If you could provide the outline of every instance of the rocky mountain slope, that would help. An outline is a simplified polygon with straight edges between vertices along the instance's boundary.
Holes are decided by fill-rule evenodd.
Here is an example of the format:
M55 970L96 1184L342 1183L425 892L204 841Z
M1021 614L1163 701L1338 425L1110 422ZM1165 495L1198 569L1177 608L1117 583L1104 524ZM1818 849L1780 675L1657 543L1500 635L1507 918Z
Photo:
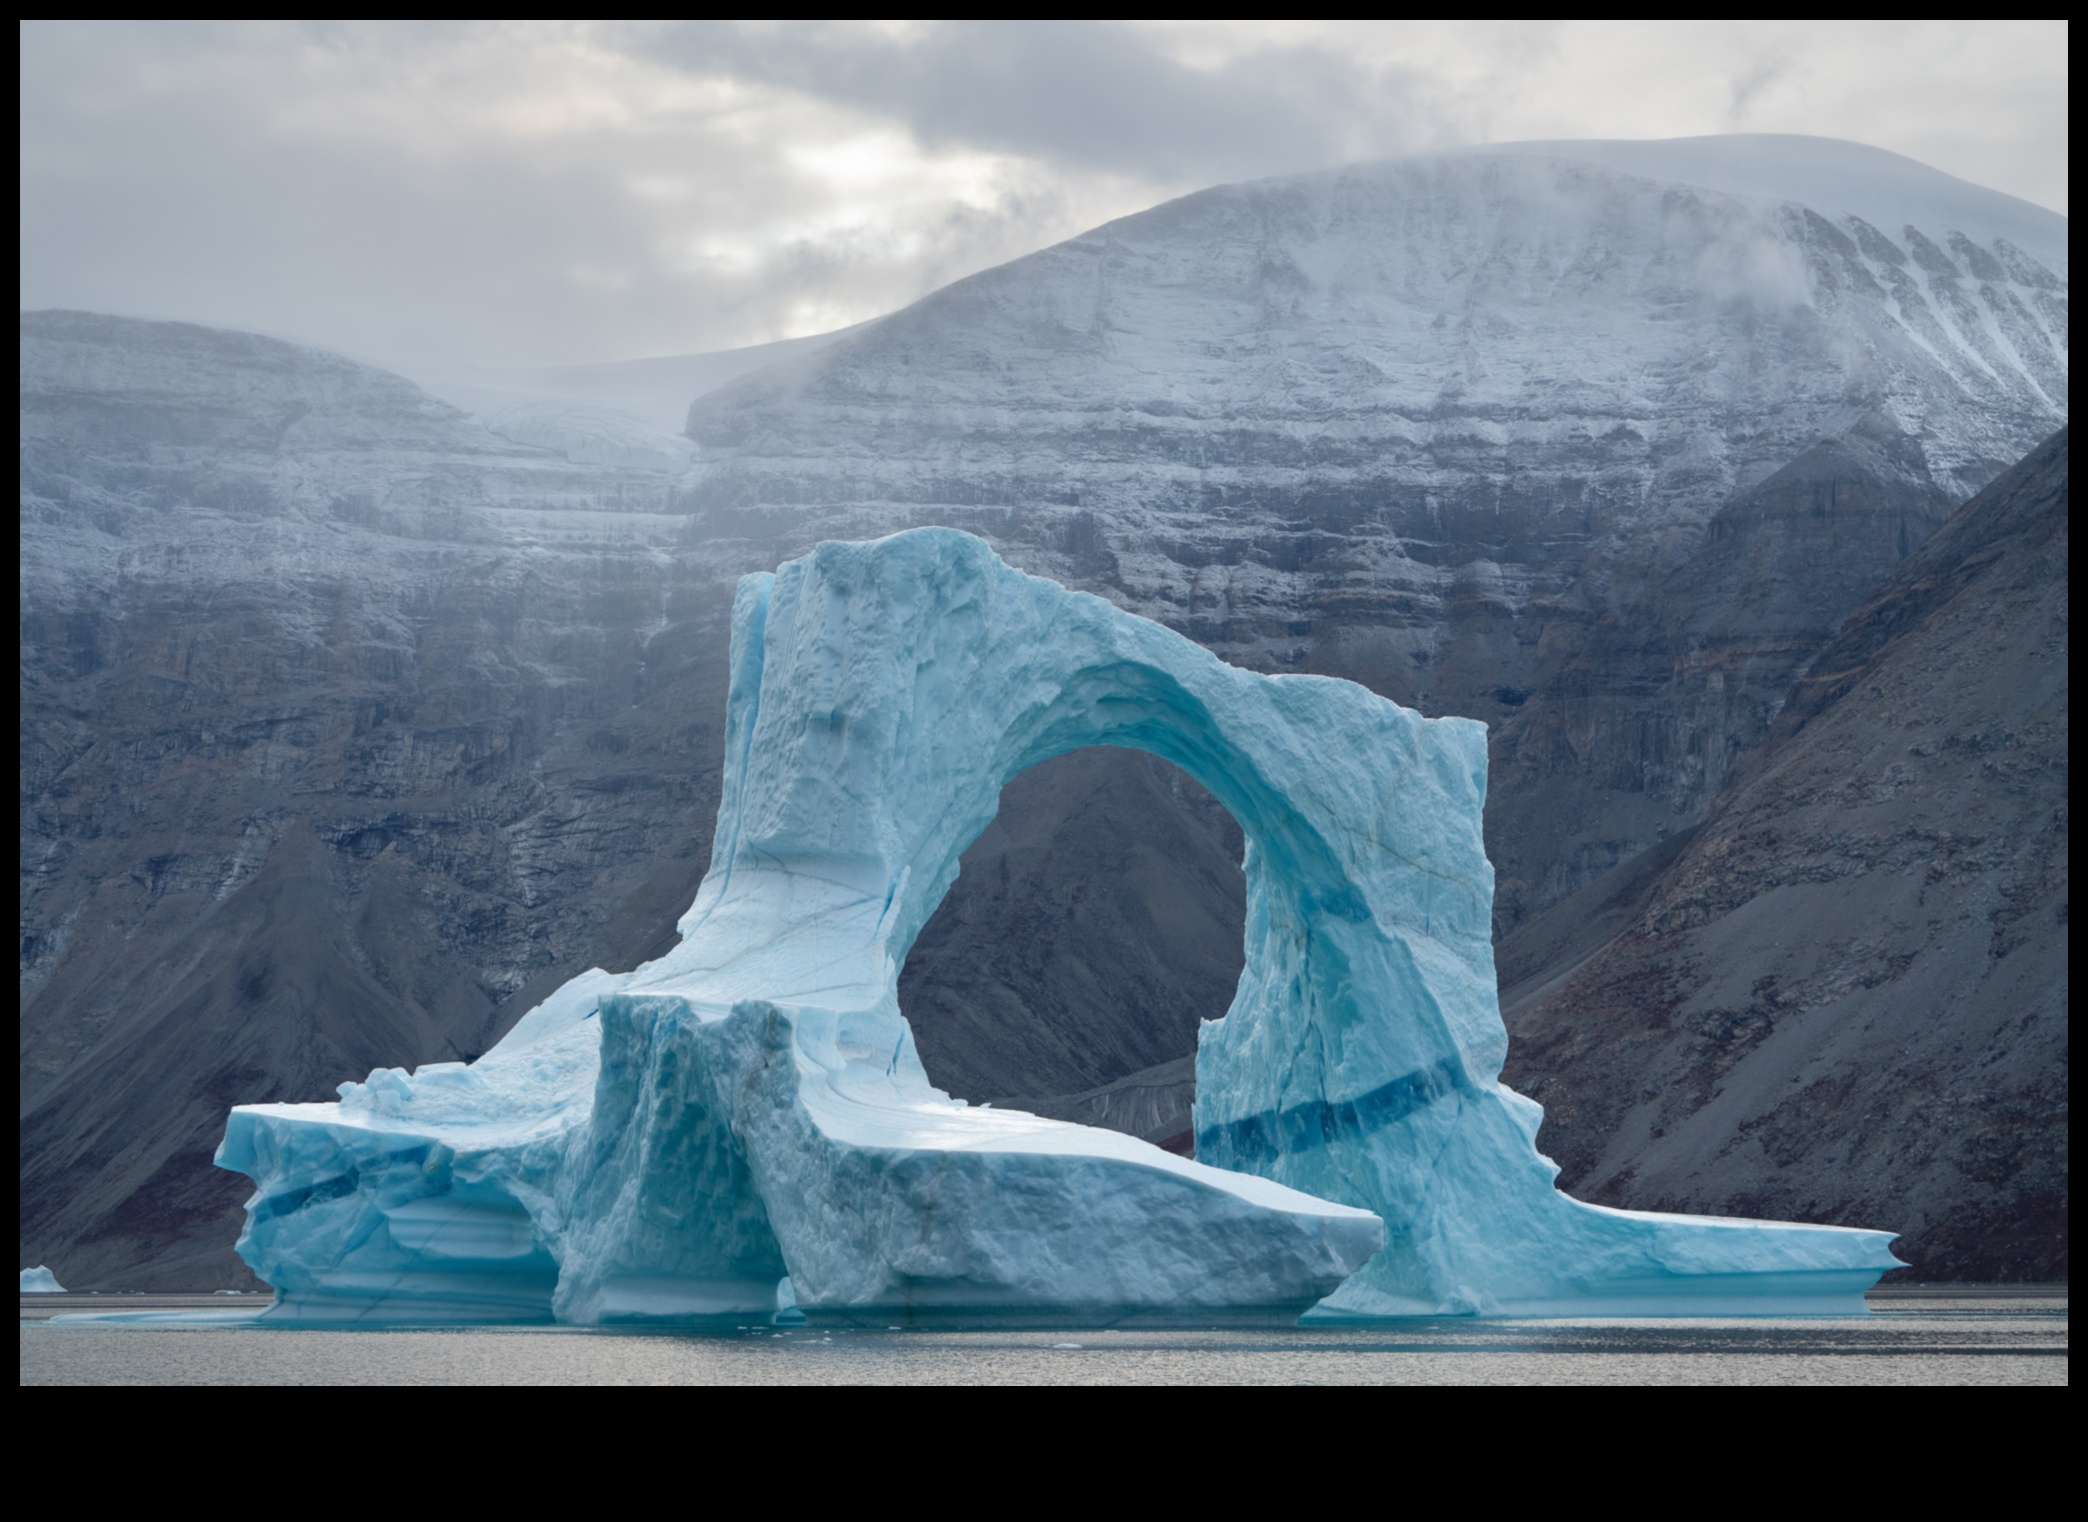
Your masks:
M603 409L518 410L498 433L382 371L255 336L57 312L22 317L22 1129L24 1249L84 1285L232 1283L238 1184L207 1165L227 1104L325 1096L344 1075L478 1052L546 990L587 965L627 966L659 948L705 867L714 808L730 586L821 539L937 520L987 533L1010 559L1166 620L1247 665L1343 673L1432 712L1468 712L1496 725L1489 824L1508 928L1688 829L1838 624L1961 498L2050 430L2064 410L2065 222L1882 154L1797 140L1744 146L1578 145L1447 157L1205 193L977 278L698 404L694 464ZM901 991L932 1073L972 1099L1068 1097L1129 1130L1163 1123L1169 1069L1225 1004L1237 959L1237 833L1192 786L1144 758L1098 751L1019 778L909 967Z
M2063 430L1942 526L1842 628L1696 830L1583 890L1507 939L1497 954L1513 1045L1506 1078L1547 1105L1540 1145L1562 1164L1561 1184L1585 1198L1632 1207L1830 1221L1897 1229L1916 1278L2051 1279L2067 1275L2067 436Z
M208 1166L227 1104L260 1097L317 1098L370 1064L470 1055L578 966L633 961L669 930L704 868L715 794L731 572L674 549L687 528L664 477L583 466L497 438L398 378L325 354L242 334L63 313L22 317L21 883L23 1239L93 1284L234 1283L239 1183Z

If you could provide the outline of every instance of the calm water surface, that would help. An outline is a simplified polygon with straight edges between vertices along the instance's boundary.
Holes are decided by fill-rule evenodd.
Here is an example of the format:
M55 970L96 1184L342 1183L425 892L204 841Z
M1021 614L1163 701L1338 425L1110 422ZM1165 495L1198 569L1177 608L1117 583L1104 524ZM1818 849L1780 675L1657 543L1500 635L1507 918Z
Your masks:
M720 1335L534 1328L344 1332L232 1325L170 1327L52 1321L55 1312L224 1309L242 1301L213 1297L23 1296L20 1382L30 1384L1853 1384L2067 1384L2067 1306L2063 1288L2026 1293L1898 1291L1879 1295L1868 1318L1768 1320L1520 1321L1430 1320L1367 1329L1032 1332L927 1332L756 1328Z

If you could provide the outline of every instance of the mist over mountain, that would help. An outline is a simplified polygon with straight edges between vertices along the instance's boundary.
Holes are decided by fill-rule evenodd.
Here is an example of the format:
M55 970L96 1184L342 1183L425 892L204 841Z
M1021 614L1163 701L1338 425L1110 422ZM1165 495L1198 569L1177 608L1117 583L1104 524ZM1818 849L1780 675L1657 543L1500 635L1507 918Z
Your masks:
M240 1185L207 1165L228 1104L318 1098L373 1067L472 1056L572 972L656 954L706 866L717 788L731 586L818 541L939 522L985 534L1010 561L1168 623L1243 666L1346 675L1404 703L1493 725L1488 830L1506 936L1651 852L1666 863L1780 722L1793 687L1951 513L2066 419L2066 220L1880 152L1808 138L1474 150L1201 192L955 285L904 311L696 398L680 440L629 397L545 389L445 403L385 372L275 339L72 312L22 316L22 1125L24 1250L75 1284L232 1283ZM1146 758L1097 751L1018 778L908 967L901 994L932 1075L971 1098L1079 1096L1091 1119L1163 1130L1199 1020L1221 1014L1237 969L1236 831L1220 809ZM1570 1176L1628 1193L1598 1138L1623 1134L1618 1070L1560 1061ZM1867 1225L1899 1225L1891 1174L1858 1199ZM1947 1219L1961 1197L1921 1183L1923 1221ZM1672 1197L1713 1186L1670 1168ZM1582 1029L1552 1004L1543 1030Z

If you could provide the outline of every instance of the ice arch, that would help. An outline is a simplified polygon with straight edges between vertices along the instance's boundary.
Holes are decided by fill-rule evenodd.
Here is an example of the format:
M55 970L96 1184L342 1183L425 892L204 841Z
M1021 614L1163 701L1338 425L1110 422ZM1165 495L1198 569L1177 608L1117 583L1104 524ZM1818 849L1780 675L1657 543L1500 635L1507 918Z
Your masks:
M749 1313L787 1270L803 1308L837 1314L1200 1315L1321 1305L1316 1314L1850 1308L1891 1259L1879 1232L1622 1213L1571 1201L1533 1145L1540 1109L1497 1081L1505 1050L1489 947L1492 875L1481 845L1484 727L1422 717L1337 679L1245 673L1158 625L1006 567L981 540L947 530L918 530L867 544L831 544L741 586L734 609L726 768L712 864L669 955L628 975L576 978L476 1064L377 1073L333 1105L241 1107L219 1156L259 1182L241 1249L292 1315L633 1317ZM928 1085L896 1001L898 969L1012 776L1051 756L1097 743L1146 749L1191 773L1233 813L1249 839L1246 966L1228 1019L1206 1028L1198 1055L1197 1164L1118 1135L955 1103Z

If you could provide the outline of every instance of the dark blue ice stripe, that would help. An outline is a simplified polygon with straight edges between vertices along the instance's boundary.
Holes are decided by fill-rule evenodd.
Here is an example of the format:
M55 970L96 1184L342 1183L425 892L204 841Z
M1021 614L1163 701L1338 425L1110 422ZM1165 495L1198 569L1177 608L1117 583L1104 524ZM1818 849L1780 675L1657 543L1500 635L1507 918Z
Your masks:
M1406 1074L1350 1100L1336 1103L1317 1100L1228 1122L1197 1133L1196 1158L1218 1167L1250 1168L1278 1157L1343 1140L1356 1140L1405 1119L1453 1092L1458 1086L1457 1067L1449 1058L1427 1068Z

